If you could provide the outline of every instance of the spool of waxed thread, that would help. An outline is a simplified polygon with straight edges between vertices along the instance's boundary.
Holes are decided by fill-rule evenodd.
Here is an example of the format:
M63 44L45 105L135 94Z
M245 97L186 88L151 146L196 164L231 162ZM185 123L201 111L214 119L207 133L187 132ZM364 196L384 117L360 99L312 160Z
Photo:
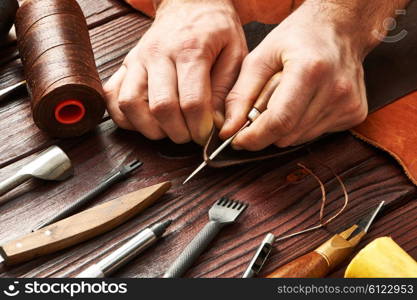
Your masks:
M66 137L79 136L96 127L102 119L105 109L102 86L96 67L86 21L81 9L75 0L26 0L18 10L15 23L19 49L30 96L34 121L39 128L56 137Z
M17 0L0 0L0 37L8 36L7 35L11 28L15 18L16 12L19 6Z

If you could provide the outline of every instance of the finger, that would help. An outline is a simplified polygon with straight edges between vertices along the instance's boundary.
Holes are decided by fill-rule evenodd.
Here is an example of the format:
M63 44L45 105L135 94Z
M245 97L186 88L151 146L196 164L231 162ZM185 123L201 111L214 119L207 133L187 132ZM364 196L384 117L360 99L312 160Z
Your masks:
M246 45L243 46L238 43L237 45L230 45L223 49L212 69L211 75L212 89L212 105L214 112L214 120L216 127L221 128L223 125L225 119L224 114L225 107L224 106L226 96L230 91L237 78L243 58L247 53L247 49Z
M168 58L155 58L147 65L148 75L149 107L152 114L159 122L160 126L170 139L177 143L185 143L191 141L191 136L187 127L179 105L176 69L173 62Z
M269 101L267 110L260 115L249 127L244 130L234 139L233 144L236 147L254 151L262 149L270 145L284 136L292 134L305 113L316 91L316 86L320 81L310 81L306 82L305 76L303 75L304 69L301 65L286 65L283 72L280 84L271 96L271 100Z
M104 85L103 87L107 110L115 123L120 127L125 129L132 130L134 129L133 125L131 124L119 108L118 102L118 98L121 86L126 74L127 69L125 65L122 65L111 77Z
M228 138L240 129L247 119L247 115L264 87L270 78L283 67L277 59L272 65L268 58L273 51L265 51L263 47L258 47L244 59L240 73L237 81L226 98L225 103L225 122L219 136L224 139ZM278 56L279 56L279 53L273 53Z
M211 102L211 84L210 80L211 62L206 56L196 49L192 51L185 51L177 57L176 65L177 71L179 96L180 100L180 106L186 121L187 126L193 140L202 145L208 138L213 126L213 122Z
M140 132L148 138L153 139L160 139L166 136L159 126L158 121L151 115L147 101L148 96L147 93L147 73L143 65L139 63L130 63L127 67L127 72L121 87L118 99L120 109L136 130Z

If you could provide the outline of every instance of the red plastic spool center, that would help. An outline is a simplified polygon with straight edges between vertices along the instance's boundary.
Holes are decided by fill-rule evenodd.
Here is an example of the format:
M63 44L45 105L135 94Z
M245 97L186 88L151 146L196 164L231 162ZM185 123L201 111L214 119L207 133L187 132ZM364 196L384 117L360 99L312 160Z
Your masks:
M58 122L62 124L74 124L80 121L85 115L85 108L82 102L78 100L65 100L58 104L55 108L55 117Z

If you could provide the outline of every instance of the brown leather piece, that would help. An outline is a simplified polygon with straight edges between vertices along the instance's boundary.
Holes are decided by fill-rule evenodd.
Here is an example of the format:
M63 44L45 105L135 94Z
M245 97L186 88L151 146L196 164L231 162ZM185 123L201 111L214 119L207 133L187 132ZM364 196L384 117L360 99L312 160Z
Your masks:
M417 185L417 118L417 92L414 92L397 101L370 115L365 122L351 130L354 135L367 142L381 149L386 151L396 159L404 169L406 173L413 183Z

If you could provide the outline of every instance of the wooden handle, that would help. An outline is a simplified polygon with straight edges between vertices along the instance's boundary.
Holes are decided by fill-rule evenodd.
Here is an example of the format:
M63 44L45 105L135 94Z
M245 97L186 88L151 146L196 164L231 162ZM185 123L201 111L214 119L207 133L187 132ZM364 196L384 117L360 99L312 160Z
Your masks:
M330 270L329 266L325 258L321 255L313 251L305 255L300 257L285 265L279 268L267 276L267 278L321 278L327 275Z
M278 86L281 80L282 72L278 72L280 73L275 74L266 84L260 94L255 103L253 107L255 108L260 112L266 111L267 105L273 93Z
M0 253L5 260L6 264L14 264L23 262L39 256L54 252L76 244L108 231L123 223L152 204L170 188L171 182L166 182L148 187L107 202L94 207L50 225L27 235L7 243L0 248Z

